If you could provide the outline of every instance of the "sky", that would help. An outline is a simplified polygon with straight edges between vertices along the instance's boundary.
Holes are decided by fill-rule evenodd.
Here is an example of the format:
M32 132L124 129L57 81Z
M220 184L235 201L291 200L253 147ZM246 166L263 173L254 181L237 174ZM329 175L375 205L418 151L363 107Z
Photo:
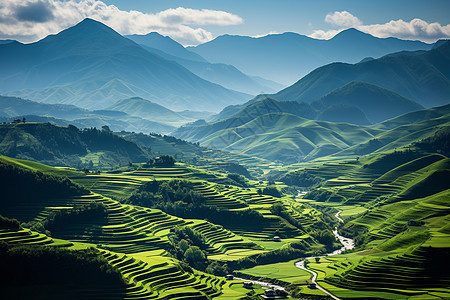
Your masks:
M104 23L122 34L145 34L154 31L167 35L184 45L196 45L207 42L222 34L243 35L258 37L274 33L293 32L321 39L329 39L342 30L352 27L378 37L395 37L403 39L418 40L431 43L442 38L450 38L450 0L380 0L376 1L362 0L347 0L343 1L331 0L204 0L29 0L0 0L0 39L13 39L26 43L33 42L72 26L88 17Z

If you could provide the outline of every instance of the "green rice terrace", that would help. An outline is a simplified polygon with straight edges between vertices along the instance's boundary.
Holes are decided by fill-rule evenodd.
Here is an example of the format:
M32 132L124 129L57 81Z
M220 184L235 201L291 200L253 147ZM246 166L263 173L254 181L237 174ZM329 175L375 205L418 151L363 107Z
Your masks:
M22 268L28 276L15 269L16 276L5 277L1 284L7 297L19 299L42 295L49 289L48 299L57 299L63 295L75 299L258 299L268 296L266 283L275 285L279 298L324 299L331 296L340 299L435 299L450 298L450 272L446 266L450 249L450 192L450 160L443 154L404 149L348 159L311 162L267 169L268 180L254 180L235 173L225 173L217 167L197 167L172 161L166 165L158 165L156 161L143 164L134 164L109 172L89 172L68 168L56 168L25 160L0 156L3 198L0 207L0 239L1 265L7 266L26 256ZM101 280L96 285L74 275L74 284L64 284L29 275L41 268L56 269L56 261L64 261L68 271L78 275L80 262ZM343 246L332 232L336 226L340 235L354 240L355 248L333 256L323 256ZM308 271L298 268L295 263L305 259ZM256 281L250 288L243 280Z

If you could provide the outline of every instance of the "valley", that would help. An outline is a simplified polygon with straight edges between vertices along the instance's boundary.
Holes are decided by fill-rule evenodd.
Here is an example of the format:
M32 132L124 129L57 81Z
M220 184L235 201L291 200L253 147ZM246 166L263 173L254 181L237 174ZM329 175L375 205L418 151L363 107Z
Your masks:
M449 27L415 18L411 21L393 20L385 24L367 24L347 11L328 12L314 23L302 15L311 32L318 21L328 24L328 31L316 30L307 35L285 30L300 22L300 3L282 1L276 8L261 0L258 31L246 36L239 28L255 24L254 12L250 18L248 4L210 2L208 7L198 2L192 8L147 2L156 12L135 11L143 3L114 4L110 1L29 1L23 5L7 1L0 8L0 77L0 299L100 299L104 300L185 299L250 300L273 299L412 299L450 299L450 272L447 267L450 255L450 38ZM312 16L319 10L319 4L301 3ZM406 16L417 7L408 3L410 9L392 15ZM292 21L288 27L276 12ZM435 2L426 7L429 13L438 6ZM8 23L15 24L11 31L1 28ZM377 17L376 8L365 12ZM235 28L224 34L221 27Z

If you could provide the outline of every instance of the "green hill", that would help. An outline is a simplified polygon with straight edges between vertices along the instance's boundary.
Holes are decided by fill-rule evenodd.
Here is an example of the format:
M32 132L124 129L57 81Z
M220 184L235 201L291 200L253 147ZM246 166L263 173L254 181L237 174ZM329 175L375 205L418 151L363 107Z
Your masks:
M153 121L159 122L167 124L171 124L176 125L185 123L192 120L184 117L175 112L153 102L137 97L127 99L123 99L118 101L107 109L111 110L124 112L130 115Z
M433 136L436 131L449 125L449 105L428 109L415 111L371 126L364 126L345 123L320 121L308 119L318 113L309 105L305 103L273 100L269 97L262 100L254 100L229 117L218 121L199 125L186 125L177 129L173 134L180 138L199 143L204 146L208 146L271 160L277 160L287 163L293 163L328 156L333 159L337 157L356 156L392 150L409 145L414 142ZM344 114L350 112L343 103L343 107L331 106L331 112L326 110L317 117L329 114L329 118L349 117ZM353 119L360 117L359 121L364 121L365 113L353 106L354 111Z
M231 118L208 125L200 126L194 130L189 131L193 136L182 136L193 141L197 141L203 145L267 159L293 163L303 160L332 154L357 143L371 138L380 132L366 127L350 124L308 120L288 113L279 112L264 114L248 121L238 118Z
M369 140L363 142L341 152L337 154L342 156L349 155L362 155L375 152L378 153L403 147L420 140L431 137L439 130L450 126L450 114L447 113L442 116L408 124L401 125L385 131L378 134ZM412 115L401 116L398 120L394 119L387 121L386 125L393 124L400 124L403 120L416 115L413 112ZM383 123L370 127L373 129L384 127Z
M80 130L74 126L63 127L52 125L48 123L20 123L18 124L4 124L0 125L0 152L5 155L17 158L28 159L52 165L77 167L82 168L86 167L91 169L95 166L100 169L105 168L111 168L125 165L131 162L145 162L147 159L147 154L135 144L121 138L106 130L98 130L94 128Z
M358 118L358 114L351 114L350 107L359 108L371 123L376 123L413 111L422 109L424 107L415 102L383 88L378 87L374 85L361 82L351 82L343 86L336 89L319 99L311 103L312 106L320 110L326 110L332 106L342 104L350 106L347 109L342 109L337 112L334 119L328 119L322 114L322 120L331 121L340 121L344 122L348 120L353 120L355 117ZM368 124L366 123L358 123L354 121L350 121L350 123L359 124ZM339 116L339 120L335 118Z
M59 104L46 104L14 97L0 96L0 122L10 122L16 119L25 117L30 122L49 122L56 125L66 126L71 124L80 128L93 127L100 128L105 125L109 127L114 131L130 131L145 132L168 133L174 130L174 127L166 123L158 122L135 116L120 111L106 110L92 110L82 109L73 105ZM168 109L161 107L163 111Z

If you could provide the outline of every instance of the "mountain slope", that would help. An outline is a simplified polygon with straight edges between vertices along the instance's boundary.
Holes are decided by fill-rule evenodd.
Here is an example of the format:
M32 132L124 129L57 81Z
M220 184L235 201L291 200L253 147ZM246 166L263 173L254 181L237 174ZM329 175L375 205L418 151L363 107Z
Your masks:
M258 38L243 36L222 35L209 42L187 49L200 55L209 61L215 63L219 62L233 65L247 74L256 75L285 84L290 84L320 66L338 61L355 63L369 56L377 58L390 53L405 50L426 50L431 49L431 45L415 41L406 41L393 38L380 39L353 29L349 29L340 33L330 40L318 40L294 33L273 34Z
M370 126L364 126L345 123L312 120L319 112L306 103L292 102L281 102L268 98L262 100L252 101L237 112L226 118L210 123L185 125L179 128L172 134L176 137L199 143L203 145L267 159L272 161L277 160L287 163L292 163L331 155L335 157L364 155L370 153L391 150L408 145L414 142L433 135L438 129L449 125L450 105L411 112L389 120Z
M148 47L160 50L165 53L172 56L187 60L194 61L203 62L207 62L204 58L197 54L186 49L180 44L172 39L168 36L163 36L156 32L151 32L145 35L133 34L135 35L125 35L125 37L133 41L138 44L147 46Z
M126 113L120 111L104 110L89 110L80 108L72 105L58 104L45 104L19 98L0 96L0 119L3 122L10 122L16 119L26 117L27 122L47 122L58 125L66 126L70 124L74 125L80 128L88 128L93 127L100 128L105 125L109 126L114 131L153 132L167 134L175 128L163 119L161 123L141 118L137 116L132 116ZM188 118L183 122L188 122Z
M353 81L365 82L385 88L417 102L426 107L448 104L450 92L450 41L430 51L406 52L395 53L381 58L354 64L334 63L318 68L289 87L272 96L279 100L312 102L324 96L332 91Z
M266 105L254 104L254 109L243 110L226 119L209 124L193 127L186 126L178 129L172 134L177 137L200 143L200 145L223 149L274 161L278 160L287 163L293 163L312 158L329 155L340 151L358 143L365 142L383 131L367 127L343 123L334 123L307 119L284 111L289 111L306 114L306 109L295 109L302 107L302 103L291 102L277 106L277 102L266 101ZM257 112L257 115L250 115ZM266 108L264 112L262 106Z
M164 37L155 32L147 35L140 35L126 36L130 39L141 45L145 49L152 53L156 54L167 60L174 61L178 63L193 73L202 78L230 89L254 95L263 92L269 93L281 90L284 86L271 81L248 76L237 69L234 66L220 63L209 63L198 55L185 49L184 47L168 37Z
M63 127L53 125L46 123L21 123L19 124L4 124L0 125L0 152L5 155L16 158L27 159L47 164L60 166L85 167L92 168L94 164L99 168L112 168L126 165L130 162L145 162L147 159L147 154L139 147L134 143L115 135L109 131L103 130L98 130L94 128L81 130L73 126Z
M14 42L0 46L0 91L48 103L58 103L75 104L81 107L98 109L108 106L121 99L137 96L154 99L157 103L173 109L199 109L216 111L230 103L238 103L247 96L234 92L200 78L178 64L164 59L145 50L130 40L125 38L105 25L90 19L86 19L80 23L55 35L49 36L38 42L26 45Z
M135 116L149 120L175 124L184 123L188 122L190 120L175 112L153 102L137 97L127 99L123 99L118 101L107 109L111 110L124 112L130 115Z
M326 109L334 105L345 104L354 107L359 108L372 123L377 123L400 115L409 112L423 109L423 106L411 100L405 98L395 93L377 86L361 82L357 82L353 81L342 87L336 89L316 101L312 102L312 106L320 110ZM339 117L342 118L333 120L324 118L322 120L335 121L342 121L351 120L351 116L346 116L344 110Z

